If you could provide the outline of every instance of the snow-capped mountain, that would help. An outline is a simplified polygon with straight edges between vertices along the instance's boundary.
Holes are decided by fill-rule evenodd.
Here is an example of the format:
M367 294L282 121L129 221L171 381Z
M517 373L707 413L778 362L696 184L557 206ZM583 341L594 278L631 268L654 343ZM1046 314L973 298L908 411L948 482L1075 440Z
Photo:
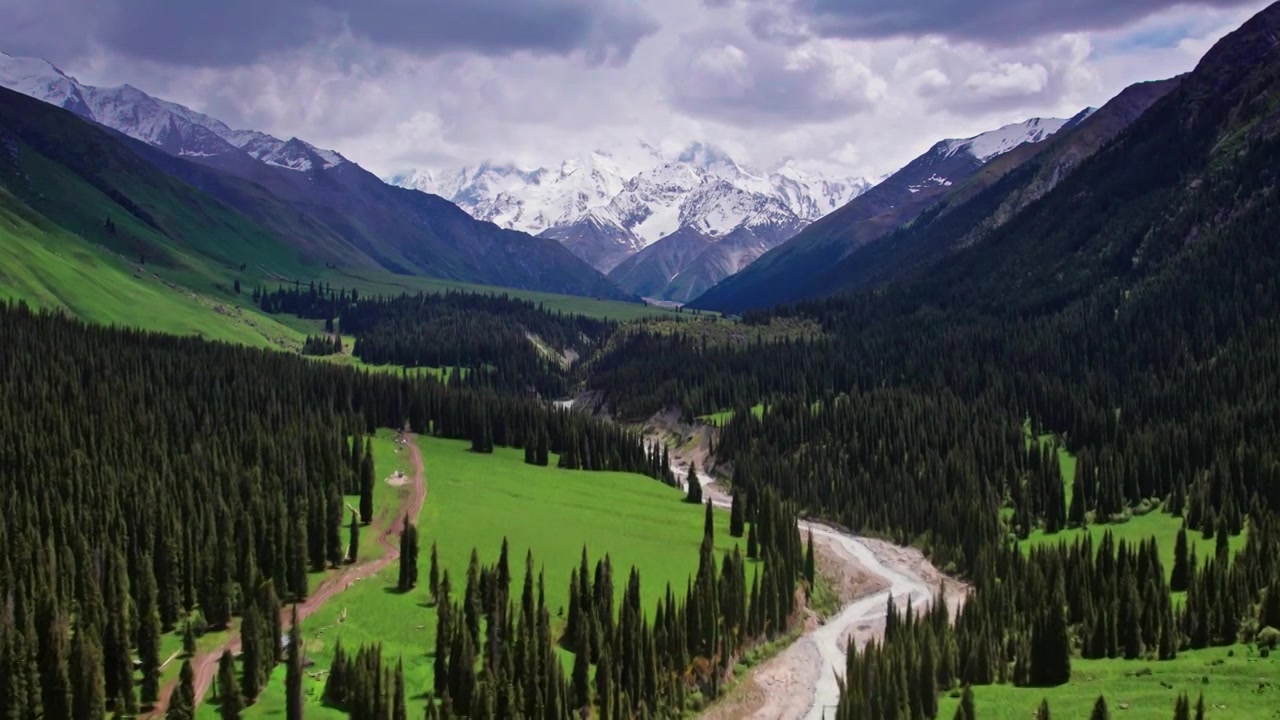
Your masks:
M235 130L218 120L180 105L155 98L129 85L107 88L84 85L45 60L10 56L0 51L0 85L69 110L84 118L116 130L136 139L158 147L173 155L214 160L213 164L237 162L246 156L269 165L300 171L332 168L347 161L337 152L317 148L296 138L284 140L254 130Z
M851 200L872 184L862 179L830 179L806 173L789 163L764 173L742 167L721 149L709 144L695 142L671 157L646 143L618 154L598 151L562 163L556 168L522 168L509 164L484 163L478 167L440 173L417 171L391 177L387 182L444 196L480 219L558 240L603 271L610 271L623 259L681 230L691 230L715 241L743 228L765 227L797 229Z

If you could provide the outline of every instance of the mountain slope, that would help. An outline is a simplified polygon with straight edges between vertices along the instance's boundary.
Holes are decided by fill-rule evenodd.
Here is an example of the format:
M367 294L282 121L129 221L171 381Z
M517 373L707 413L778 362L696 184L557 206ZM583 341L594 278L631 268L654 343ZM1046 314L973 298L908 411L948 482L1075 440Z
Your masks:
M609 278L619 285L642 297L660 299L669 282L682 270L715 243L714 239L691 228L681 228L623 261L610 272Z
M1100 109L1065 127L1046 142L1025 147L994 160L911 222L897 229L880 241L860 247L813 281L807 296L812 297L835 292L846 292L899 279L910 273L917 272L958 249L975 244L1011 220L1018 213L1054 189L1072 171L1136 121L1151 105L1178 86L1179 78L1141 83L1125 89Z
M552 240L511 234L491 224L475 221L447 202L387 185L334 151L321 149L296 138L283 140L252 130L234 130L214 118L150 96L130 86L99 88L84 85L44 61L0 55L0 83L61 107L145 143L173 157L198 163L206 170L184 163L167 162L150 152L147 157L172 176L199 187L279 233L310 266L380 267L398 273L418 273L453 280L613 299L628 299L600 274ZM286 267L270 268L283 274Z
M1180 83L1157 101L1112 142L1081 164L1053 189L977 243L903 285L897 295L914 303L947 307L960 303L1000 316L1054 313L1089 298L1120 306L1126 315L1163 312L1174 305L1194 309L1202 297L1205 308L1222 306L1225 297L1235 309L1226 316L1201 315L1197 339L1210 343L1240 328L1245 315L1273 318L1280 299L1275 295L1278 257L1274 228L1280 225L1280 181L1274 160L1280 153L1280 6L1274 4L1218 43Z
M962 140L944 140L870 190L808 227L780 246L768 252L742 272L728 278L691 303L695 307L734 313L804 298L811 281L853 251L910 220L991 161L1009 152L1025 152L1026 143L1038 143L1068 124L1068 119L1033 119Z
M86 319L263 346L297 348L302 336L248 307L237 307L241 298L232 288L242 276L260 276L266 266L293 272L302 267L286 246L238 212L153 168L109 131L86 123L68 112L0 88L0 280L0 296L25 300L38 306L64 308Z

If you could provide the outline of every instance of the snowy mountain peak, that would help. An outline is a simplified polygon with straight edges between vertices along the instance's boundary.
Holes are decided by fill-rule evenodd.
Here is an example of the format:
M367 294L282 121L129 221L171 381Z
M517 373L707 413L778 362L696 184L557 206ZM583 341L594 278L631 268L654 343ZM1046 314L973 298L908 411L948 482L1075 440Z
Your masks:
M1041 141L1064 127L1070 120L1057 118L1033 118L1023 122L1011 124L970 138L945 140L938 144L938 152L946 158L966 150L980 161L984 163L1025 143Z
M45 60L17 57L0 52L0 85L69 110L86 119L104 125L175 155L194 158L243 157L243 153L256 160L278 167L301 171L334 167L346 161L339 153L318 148L296 138L285 141L257 131L232 129L219 120L181 105L156 98L129 84L107 88L84 85Z
M684 148L677 158L677 162L689 164L702 170L718 174L731 175L743 172L739 165L723 150L708 143L694 142Z
M442 172L412 171L387 178L389 183L442 195L477 217L501 225L570 242L579 241L588 230L593 238L608 237L615 249L595 255L603 266L617 259L617 253L633 253L685 227L714 238L724 236L739 228L799 226L825 215L870 187L871 183L858 179L829 180L788 165L782 172L758 174L739 165L726 151L707 142L692 142L673 155L665 156L652 145L640 142L610 151L597 150L564 160L552 168L525 170L508 163L485 162L475 168Z

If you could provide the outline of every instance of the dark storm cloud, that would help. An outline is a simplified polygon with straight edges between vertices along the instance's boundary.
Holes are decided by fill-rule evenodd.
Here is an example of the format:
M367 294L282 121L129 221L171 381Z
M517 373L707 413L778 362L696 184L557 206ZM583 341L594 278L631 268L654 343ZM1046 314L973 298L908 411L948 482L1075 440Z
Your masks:
M793 0L791 10L803 19L811 31L821 36L854 39L872 39L929 34L993 44L1015 44L1043 34L1110 29L1176 6L1233 7L1251 4L1257 0ZM776 9L776 0L748 0L763 11Z
M219 0L0 0L0 11L12 20L0 31L0 41L20 52L31 46L43 46L48 54L65 57L80 54L93 44L123 55L170 64L217 67L241 65L269 54L332 38L348 31L359 39L429 57L456 50L499 56L522 51L552 55L580 54L590 62L624 62L640 40L658 30L658 23L633 0Z

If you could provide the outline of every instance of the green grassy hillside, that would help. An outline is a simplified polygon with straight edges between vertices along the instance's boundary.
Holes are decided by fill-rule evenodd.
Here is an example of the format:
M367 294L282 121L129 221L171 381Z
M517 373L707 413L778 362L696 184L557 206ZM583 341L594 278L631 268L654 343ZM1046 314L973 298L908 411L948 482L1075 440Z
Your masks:
M0 187L0 299L23 301L37 307L60 308L82 318L96 323L125 325L254 346L290 349L300 346L303 334L255 311L251 306L241 307L228 299L200 294L183 288L65 231L16 201L9 193Z

